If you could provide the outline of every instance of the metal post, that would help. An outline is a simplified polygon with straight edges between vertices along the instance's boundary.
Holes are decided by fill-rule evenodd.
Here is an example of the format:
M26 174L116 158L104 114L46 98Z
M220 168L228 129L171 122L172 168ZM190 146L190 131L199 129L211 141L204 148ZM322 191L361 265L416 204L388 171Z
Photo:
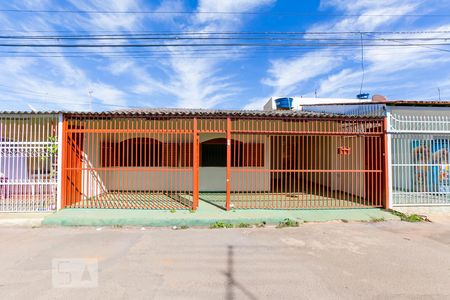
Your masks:
M390 165L391 167L390 158L390 138L389 140L390 134L387 133L387 132L389 128L388 118L384 118L384 139L383 137L384 143L384 167L383 165L384 173L384 188L385 192L384 199L384 205L383 205L385 209L391 208L392 203L390 198L392 193L391 194L391 189L392 187L390 183L391 175L390 169L391 171Z
M67 145L68 141L67 140L67 133L68 127L67 120L63 115L62 120L62 134L60 137L60 139L62 143L62 151L58 154L61 158L61 164L62 165L58 166L61 170L61 177L62 178L58 179L61 183L61 204L60 202L61 207L59 208L65 208L67 201L68 194L67 187L67 169L66 171L67 165L67 150L68 152Z
M193 153L194 157L193 158L193 207L192 207L195 211L198 207L199 199L199 140L197 118L194 118L193 125L193 141L194 139L193 146L194 150Z
M393 205L393 181L392 158L392 134L390 133L391 129L391 113L388 109L386 113L385 125L386 149L387 149L385 155L387 159L387 171L386 169L387 174L385 175L387 178L387 189L388 193L386 196L387 203L386 208L387 208L391 209Z
M62 168L63 146L63 116L61 112L58 116L58 132L57 134L58 138L57 165L57 210L60 210L62 207L62 178L63 180L62 173Z
M226 171L226 210L229 211L230 209L230 198L231 192L230 187L230 183L231 177L230 179L231 171L231 120L228 116L227 120L226 141Z

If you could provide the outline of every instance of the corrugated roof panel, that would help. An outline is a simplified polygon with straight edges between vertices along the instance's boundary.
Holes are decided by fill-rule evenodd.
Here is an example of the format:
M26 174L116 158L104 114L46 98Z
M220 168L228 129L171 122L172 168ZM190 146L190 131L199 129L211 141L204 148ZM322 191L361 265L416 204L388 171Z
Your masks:
M167 108L144 108L140 109L129 109L105 111L96 112L76 111L6 111L0 112L0 114L56 114L61 113L69 115L101 116L113 115L127 116L125 115L134 116L197 116L226 117L226 116L247 117L312 117L310 118L342 117L342 114L330 113L315 112L296 110L276 110L272 111L256 110L227 110L205 109L189 109Z

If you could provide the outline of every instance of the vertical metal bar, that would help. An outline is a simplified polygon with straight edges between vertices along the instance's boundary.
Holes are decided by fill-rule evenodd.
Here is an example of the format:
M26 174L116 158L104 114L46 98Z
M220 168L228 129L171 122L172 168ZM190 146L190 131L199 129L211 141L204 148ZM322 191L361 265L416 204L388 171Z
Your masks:
M307 181L308 187L308 204L307 202L308 207L313 207L313 200L314 202L312 191L313 191L312 182L312 174L311 170L314 168L314 162L312 158L313 152L314 154L313 143L313 136L308 132L308 158L307 156L308 162L308 170L307 177L308 183ZM312 126L311 122L309 122L308 127L308 131L310 131L311 131L310 124L312 128Z
M24 187L25 193L25 199L24 203L20 203L20 210L29 210L36 206L40 208L44 208L44 201L43 196L39 195L40 185L42 181L41 176L38 175L37 181L36 178L30 178L30 174L35 177L34 170L30 160L34 161L34 157L36 157L36 150L39 151L41 150L43 145L37 146L37 149L33 149L33 146L29 144L28 135L28 126L31 118L25 118L22 127L22 142L23 148L31 148L31 155L29 152L25 152L23 155L28 168L32 169L25 171L29 173L21 176L27 177L26 182ZM43 121L44 125L45 127L45 121ZM31 190L34 193L30 193ZM37 188L37 194L36 191L36 186ZM38 199L36 202L36 198Z
M108 124L103 117L98 122L97 128L104 131L102 133L96 132L92 133L95 144L91 145L91 149L90 152L95 152L95 160L92 161L90 166L94 184L94 190L95 188L94 194L95 204L96 208L100 208L100 196L102 193L102 185L104 184L104 180L101 180L102 176L101 162L102 156L101 147L103 143L105 143L109 135L109 131Z
M84 207L91 208L95 207L95 197L93 197L91 201L85 201L85 199L88 200L93 188L93 180L90 165L95 158L91 150L92 148L91 146L93 142L92 137L92 132L95 131L95 124L97 120L94 119L87 122L83 120L83 124L86 124L83 127L86 133L80 133L80 144L79 144L83 149L86 153L87 157L86 161L82 161L79 172L81 173L81 181L80 202ZM86 143L85 147L80 145ZM85 194L88 197L84 197Z
M383 140L384 160L383 176L384 180L383 182L385 192L384 195L384 205L383 205L385 209L392 207L391 197L392 189L392 184L389 176L391 172L390 149L391 151L391 135L387 131L389 127L389 122L386 116L383 121L384 136Z
M67 203L67 195L68 197L67 188L68 183L67 172L67 157L68 153L67 144L68 143L67 139L68 131L67 133L68 126L68 122L67 117L61 114L62 125L61 138L62 148L59 154L61 157L61 165L59 165L61 172L61 176L59 179L61 185L60 208L62 209L66 207Z
M63 180L62 173L62 168L63 162L62 164L63 152L63 114L59 112L58 117L58 122L57 147L57 177L56 175L57 183L57 190L56 205L56 209L59 210L62 208L62 178Z
M4 117L0 115L0 170L4 169L3 168L2 166L4 163L4 158L6 155L4 147L5 139L4 137L6 132L5 131L5 119ZM0 211L4 211L6 210L5 206L6 190L5 192L6 188L5 181L7 180L4 177L0 178L0 185L1 183L0 190Z
M226 210L229 211L230 209L231 188L230 184L231 176L231 121L230 117L228 117L226 123L227 121L226 136Z
M196 117L195 117L193 121L193 137L194 143L193 148L194 152L193 163L193 208L195 211L198 207L199 201L199 146L198 125L198 121Z
M387 170L385 170L386 174L383 176L387 177L388 183L388 191L386 196L385 196L387 200L387 204L386 207L388 208L392 208L393 204L393 180L394 180L393 176L392 155L393 157L392 150L392 145L393 141L392 138L392 134L390 133L392 125L391 124L391 113L389 109L387 109L386 114L385 132L385 136L386 150L385 155L387 159L388 163Z

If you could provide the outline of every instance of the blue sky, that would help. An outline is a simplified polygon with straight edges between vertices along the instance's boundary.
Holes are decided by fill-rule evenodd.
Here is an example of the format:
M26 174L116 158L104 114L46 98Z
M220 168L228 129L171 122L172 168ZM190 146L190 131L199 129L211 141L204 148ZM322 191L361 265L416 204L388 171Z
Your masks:
M359 93L361 78L361 55L358 47L345 50L328 47L290 51L272 51L265 49L246 48L236 51L232 47L228 51L187 54L181 49L164 48L163 53L138 58L127 54L134 50L120 48L112 50L124 54L113 56L105 54L109 48L99 50L85 49L45 49L58 54L51 57L41 57L42 49L8 49L0 47L0 74L1 110L26 110L30 109L99 110L119 109L123 107L187 107L192 108L259 109L270 96L312 96L353 98ZM191 14L30 13L1 12L0 27L3 35L131 33L171 31L178 32L277 32L419 31L450 31L450 17L441 14L450 14L450 2L445 0L415 1L411 0L297 1L255 0L149 1L129 0L107 1L62 1L27 0L2 3L0 9L103 11L141 11L172 12L191 11ZM364 91L386 95L390 99L437 99L439 87L442 99L450 99L450 52L423 47L365 48L365 76ZM425 35L417 33L407 37L433 37L450 36L450 33L430 33ZM28 55L12 55L7 51L25 51ZM76 51L82 55L71 58L70 51ZM225 12L221 14L204 14L209 11ZM277 12L294 12L299 14L277 14ZM226 14L226 12L242 12L247 14ZM443 49L450 51L450 46L438 46Z

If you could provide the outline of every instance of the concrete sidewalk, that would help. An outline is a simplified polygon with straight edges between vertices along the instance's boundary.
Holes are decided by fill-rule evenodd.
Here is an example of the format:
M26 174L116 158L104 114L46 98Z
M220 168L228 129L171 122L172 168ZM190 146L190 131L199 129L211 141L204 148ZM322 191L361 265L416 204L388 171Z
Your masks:
M0 227L13 227L17 226L32 227L36 227L40 226L45 217L53 215L52 213L45 212L47 213L0 213Z
M396 207L395 210L402 212L406 214L415 214L419 215L426 216L431 222L436 223L450 224L450 206L422 207L418 206L416 207Z
M42 221L42 225L72 226L108 226L121 225L162 227L167 226L208 226L216 222L235 224L245 223L250 224L256 224L264 222L267 224L277 224L287 218L298 221L317 222L322 222L336 220L359 221L370 221L375 219L394 220L399 218L381 209L339 209L283 210L245 209L226 212L209 203L201 201L198 211L192 212L185 210L170 211L168 210L136 210L114 209L65 209L48 216Z

